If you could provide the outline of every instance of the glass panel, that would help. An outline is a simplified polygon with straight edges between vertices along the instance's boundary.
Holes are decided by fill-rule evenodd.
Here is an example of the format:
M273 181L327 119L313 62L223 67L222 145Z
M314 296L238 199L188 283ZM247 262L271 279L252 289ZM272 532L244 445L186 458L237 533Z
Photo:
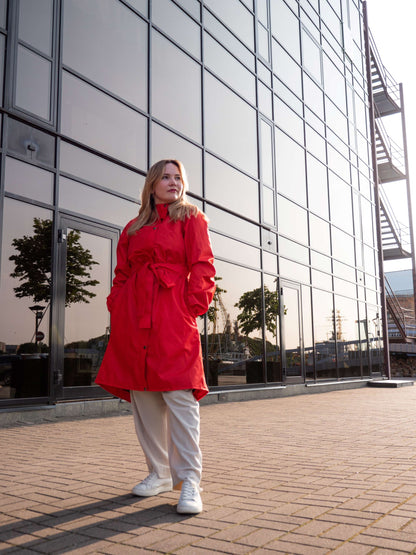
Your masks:
M308 284L310 283L310 271L308 267L302 265L292 261L279 256L279 267L281 276L291 280Z
M143 116L112 98L66 72L63 72L62 112L61 121L61 129L63 133L75 139L107 154L139 168L146 168L146 136L147 120Z
M366 312L366 306L364 302L359 302L359 318L358 322L359 326L360 344L361 358L362 364L363 376L370 376L370 364L368 344L369 337L368 336L368 328Z
M200 21L200 15L201 9L200 5L199 0L175 0L177 4L179 4L195 18Z
M274 99L275 115L275 122L280 128L288 133L291 137L299 142L299 143L304 144L304 128L303 119L300 117L289 107L275 95Z
M366 198L361 197L361 211L362 217L363 239L368 245L374 245L372 216L373 212L371 203L365 199Z
M263 270L272 274L276 274L277 272L277 256L270 253L264 250L263 253Z
M304 354L304 359L306 379L314 379L315 375L314 368L313 345L312 320L311 290L311 289L303 285L301 287L302 309L303 332Z
M222 0L205 0L204 4L218 15L219 19L225 23L251 50L254 50L254 30L253 17L247 9L237 0L228 0L225 2Z
M260 250L256 248L216 233L212 231L210 236L215 257L219 257L237 262L243 264L259 268L261 267L260 260Z
M206 206L205 212L209 219L209 224L211 229L225 233L239 239L256 245L260 245L260 238L259 227L244 220L208 204Z
M173 4L171 0L158 0L152 3L152 22L162 29L163 31L197 58L200 58L200 27L179 8Z
M8 119L8 151L27 157L28 160L37 161L50 166L54 166L55 162L55 140L53 136L38 130L30 126L9 118Z
M276 175L278 191L295 200L306 207L306 186L305 163L305 151L287 135L276 129L275 135L276 145Z
M264 185L262 189L263 193L262 203L263 213L263 221L272 225L275 226L275 217L274 196L274 191L265 186Z
M223 80L252 103L255 104L256 100L255 78L253 74L248 71L240 62L207 33L204 34L204 60L206 65Z
M284 48L286 48L295 59L300 63L300 51L299 28L299 20L287 6L284 2L270 2L271 14L271 29L273 34L279 41Z
M225 26L216 19L206 8L204 11L204 24L206 29L214 36L218 39L221 44L222 44L235 55L238 60L239 60L252 70L254 71L255 69L254 55L232 34L227 30Z
M277 278L265 275L264 278L264 292L265 314L266 327L265 331L266 347L266 355L267 377L267 382L282 382L281 356L279 334L280 316L279 318L280 306L279 307L280 299L278 283Z
M311 271L312 283L315 287L319 287L321 289L326 289L330 291L333 289L332 278L331 274L327 274L318 270L312 269Z
M60 157L61 171L66 172L91 182L116 191L136 199L140 199L140 194L143 187L145 178L141 175L131 171L107 160L76 147L62 140L60 146Z
M162 121L197 141L201 142L201 69L199 65L157 32L152 32L152 105L153 115Z
M59 203L61 208L93 218L103 221L112 223L116 225L123 226L130 220L137 216L139 206L136 204L80 183L76 181L68 179L60 176Z
M309 215L310 233L310 246L315 249L327 254L330 254L330 227L328 223L320 218L317 217L312 214Z
M7 157L5 167L5 190L10 192L43 202L53 204L53 191L54 175L49 172L32 165L21 162L13 158Z
M50 100L51 78L51 63L47 60L36 54L24 47L19 45L18 48L15 105L22 108L46 120L50 120Z
M260 120L260 137L261 159L262 179L263 183L273 188L273 168L272 127L267 123L263 120Z
M331 220L334 223L339 227L352 234L353 232L353 213L352 208L351 187L329 170L329 181Z
M279 254L286 257L304 264L309 264L309 249L299 244L284 238L280 236L279 245Z
M262 356L263 352L261 302L261 286L260 273L217 260L216 265L217 274L216 279L217 287L212 304L208 312L208 350L209 368L207 373L209 385L215 385L224 386L263 382L263 371Z
M331 226L332 242L332 253L334 257L353 266L355 265L354 246L354 239L350 236L335 227Z
M367 324L369 344L371 365L371 372L383 372L384 368L383 345L381 327L382 325L380 317L380 308L372 305L367 305Z
M270 89L264 85L261 81L258 81L258 107L260 112L266 116L271 120L273 119L272 107L273 99L273 95Z
M246 171L253 176L257 176L257 131L256 112L242 100L216 79L206 72L205 77L205 103L204 107L205 117L205 138L207 147L231 162L238 167Z
M314 333L315 363L317 379L337 378L336 363L335 338L335 323L333 301L333 294L314 289L312 294L313 296L313 311Z
M304 98L305 102L312 110L314 112L323 119L324 117L324 111L323 96L321 88L316 85L305 73L304 75Z
M308 242L308 236L307 213L304 209L282 197L279 194L278 199L278 228L280 233L292 238L297 241L307 245ZM297 225L293 225L295 221Z
M300 376L302 372L301 350L300 307L300 290L287 286L281 282L281 291L283 291L282 301L284 304L282 319L283 317L282 332L282 343L284 347L283 362L286 377L293 377Z
M129 4L144 15L147 16L148 14L148 0L127 0L125 1Z
M202 196L202 153L200 149L177 135L156 124L152 124L152 146L151 150L152 156L152 164L161 159L178 159L182 161L186 169L189 183L189 190L197 195Z
M321 50L320 45L315 42L305 29L302 29L302 60L303 66L316 80L320 85L322 81L322 71Z
M307 154L307 168L308 190L308 203L309 209L315 212L325 218L329 218L328 203L327 170L328 169L315 158L309 154Z
M52 32L53 10L53 0L38 0L34 3L33 0L20 0L19 5L19 39L29 44L49 56L52 54Z
M346 114L346 99L345 78L338 70L326 54L323 57L325 91L328 97Z
M273 38L272 42L273 72L284 82L285 82L292 91L300 97L302 96L301 69L280 45Z
M0 398L19 398L48 396L49 335L51 264L52 215L50 211L11 199L4 198L3 242L1 266L2 272L0 291L1 315L0 320Z
M229 209L253 220L259 221L259 194L258 183L254 180L235 170L226 164L220 161L207 153L206 158L206 198L211 201L219 205Z
M5 37L4 35L0 33L0 105L3 105L3 91L4 71L5 49Z
M270 61L269 42L269 34L267 30L259 23L257 27L258 33L257 39L258 41L258 50L259 56L261 56L264 60L268 62Z
M106 307L106 298L110 291L111 283L111 239L96 236L76 229L67 228L67 257L66 276L75 267L74 271L78 279L78 285L74 287L71 281L71 288L66 287L65 310L64 355L64 387L71 386L88 386L93 385L108 341L110 326L110 317ZM74 255L79 261L80 253L85 261L83 265L74 266Z
M63 63L134 105L146 110L147 106L147 25L135 14L121 3L110 0L90 0L86 3L75 0L65 0L64 6L63 51Z
M263 25L267 27L268 25L268 4L267 0L257 0L256 4L257 14L258 19L262 22Z
M6 28L7 20L7 0L0 0L0 26L4 28Z
M326 162L326 142L323 136L315 131L312 127L306 124L305 128L305 132L306 144L307 150L324 163Z

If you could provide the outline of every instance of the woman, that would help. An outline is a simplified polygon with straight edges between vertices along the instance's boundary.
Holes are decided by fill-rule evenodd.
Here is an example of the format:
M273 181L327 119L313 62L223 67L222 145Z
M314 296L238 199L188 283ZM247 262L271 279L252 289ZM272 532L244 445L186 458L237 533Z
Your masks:
M107 303L111 316L111 333L109 343L96 382L109 392L131 402L137 435L145 455L150 474L132 489L134 495L150 496L182 486L181 493L177 508L177 512L195 514L202 511L200 488L202 461L199 446L199 401L208 391L204 376L200 340L196 317L207 311L215 290L213 256L209 239L207 221L204 214L186 200L187 179L183 165L178 160L160 160L149 169L142 194L142 202L138 217L129 222L121 234L117 249L117 264L112 288Z

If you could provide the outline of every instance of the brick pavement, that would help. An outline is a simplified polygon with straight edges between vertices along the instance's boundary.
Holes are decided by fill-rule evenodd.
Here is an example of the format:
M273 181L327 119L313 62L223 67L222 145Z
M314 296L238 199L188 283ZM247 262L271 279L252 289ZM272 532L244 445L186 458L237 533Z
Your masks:
M397 553L416 553L416 386L396 389L368 388L286 398L202 406L202 446L204 457L204 513L196 516L177 515L175 511L178 493L173 492L150 498L135 498L129 492L131 487L146 475L144 459L135 439L132 416L122 416L18 426L0 430L0 553L72 553L135 554L152 552L203 555L210 553L263 554L283 553L313 555L333 552L337 555L353 555Z

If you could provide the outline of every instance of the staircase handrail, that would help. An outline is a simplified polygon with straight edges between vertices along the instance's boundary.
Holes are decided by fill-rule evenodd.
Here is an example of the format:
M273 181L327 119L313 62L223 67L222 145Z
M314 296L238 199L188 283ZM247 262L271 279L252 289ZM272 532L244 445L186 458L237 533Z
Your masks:
M369 32L369 36L370 48L373 59L385 88L388 93L399 107L401 106L400 91L399 86L397 82L390 73L385 67L382 61L379 53L373 36L370 29Z
M385 285L387 306L392 317L399 331L403 338L406 338L406 319L403 312L402 308L386 276L384 276L385 281Z
M381 141L382 141L384 149L392 164L400 171L406 176L404 149L393 140L388 134L380 118L379 117L375 123L378 133Z
M379 193L382 206L388 220L388 221L392 228L393 233L397 239L404 250L410 246L410 231L408 226L406 226L398 221L391 206L389 199L382 187L379 187Z

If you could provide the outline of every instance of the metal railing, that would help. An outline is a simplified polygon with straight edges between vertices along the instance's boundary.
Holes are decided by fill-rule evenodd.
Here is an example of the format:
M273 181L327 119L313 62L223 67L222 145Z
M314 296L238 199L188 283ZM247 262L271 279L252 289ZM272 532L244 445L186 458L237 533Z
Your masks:
M403 174L403 178L405 178L406 172L404 149L393 140L388 134L381 120L382 119L377 119L375 123L377 138L382 148L382 153L378 147L377 150L377 160L378 164L386 163L390 163Z
M385 90L400 109L401 102L399 85L385 67L378 52L375 41L369 29L369 40L372 58L372 65L376 68L379 79L376 82L373 78L373 93L376 94L381 89Z
M410 232L409 227L399 222L396 217L392 208L389 200L387 196L382 187L379 187L379 193L382 206L385 216L391 230L391 233L395 238L398 244L402 249L406 251L411 248L410 236Z
M416 338L416 321L414 309L408 309L401 306L399 300L395 294L386 276L385 278L386 299L389 316L392 318L388 324L388 331L389 337L396 338L401 337L405 340L408 338Z

